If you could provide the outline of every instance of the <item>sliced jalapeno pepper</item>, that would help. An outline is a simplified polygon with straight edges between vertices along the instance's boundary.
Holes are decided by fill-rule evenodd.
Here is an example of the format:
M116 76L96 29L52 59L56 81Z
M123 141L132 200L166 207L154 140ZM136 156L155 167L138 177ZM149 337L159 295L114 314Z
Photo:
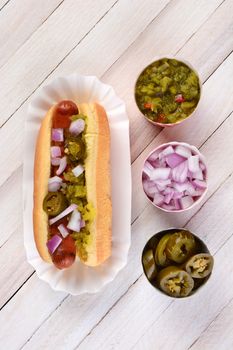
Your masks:
M146 274L149 280L153 280L156 277L157 273L157 269L155 263L152 249L148 249L143 255L143 264L145 271Z
M175 266L170 266L165 268L160 271L157 278L159 286L160 286L161 290L165 292L167 294L173 297L184 297L189 295L192 290L194 286L194 282L191 276L186 272Z
M66 197L60 192L48 192L48 193L44 199L43 204L43 208L46 213L50 216L55 216L61 213L67 206L68 205Z
M166 266L169 262L165 251L167 243L172 234L171 233L163 236L160 240L156 248L155 253L155 258L156 264L160 265L161 266Z
M186 262L185 267L186 271L194 278L202 278L206 277L212 272L213 266L214 263L213 258L210 254L204 253L199 253L201 254L197 254L192 257Z
M194 236L189 232L187 231L180 231L173 234L172 235L167 242L165 251L168 258L173 261L177 263L182 263L194 252L195 248L196 245Z
M68 156L71 161L74 161L82 159L85 157L85 144L81 137L71 137L67 139L65 146L65 152Z

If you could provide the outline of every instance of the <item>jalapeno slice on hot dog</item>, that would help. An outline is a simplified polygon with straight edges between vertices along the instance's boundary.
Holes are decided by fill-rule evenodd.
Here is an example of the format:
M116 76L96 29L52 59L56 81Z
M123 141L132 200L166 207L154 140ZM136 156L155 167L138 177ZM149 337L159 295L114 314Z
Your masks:
M191 276L186 272L175 266L170 266L161 270L158 275L157 279L159 286L161 289L163 291L167 294L173 297L185 297L189 295L192 290L194 286L194 282Z
M43 208L46 213L50 216L55 216L61 213L67 206L67 200L65 196L60 192L48 192L48 193L44 199L43 204Z
M201 253L193 256L186 262L185 267L186 271L194 278L204 278L208 276L212 271L214 262L213 258L210 254L206 253Z

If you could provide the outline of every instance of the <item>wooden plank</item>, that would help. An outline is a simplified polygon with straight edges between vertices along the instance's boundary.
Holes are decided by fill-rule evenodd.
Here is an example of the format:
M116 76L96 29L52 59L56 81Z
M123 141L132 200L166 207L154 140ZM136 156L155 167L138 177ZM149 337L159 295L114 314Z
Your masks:
M9 0L0 0L0 11L2 11L6 5L11 1Z
M138 189L137 193L133 192L132 209L132 217L133 221L141 212L147 203L147 200L141 186L141 171L146 156L157 146L165 142L177 140L189 143L199 147L224 120L232 111L233 99L233 87L231 81L231 77L233 73L233 54L231 54L220 67L203 86L203 92L199 107L195 115L184 123L181 128L178 126L171 129L164 129L149 145L140 155L133 164L132 169L132 174L134 186Z
M15 0L11 0L4 10L0 12L0 68L15 52L32 34L51 14L64 0L50 0L49 2L45 0L38 1L36 0L23 0L19 1Z
M187 227L204 239L211 251L215 256L215 267L213 275L207 285L197 294L189 299L175 300L160 294L151 287L143 275L132 287L129 291L110 311L107 315L76 349L82 350L94 347L96 350L105 348L148 349L186 349L219 311L233 296L232 286L233 280L231 258L231 250L233 246L232 226L232 215L228 209L233 199L233 176L216 192L191 221ZM150 220L150 216L145 213L143 220L144 225ZM224 205L218 206L219 198L224 198ZM156 231L163 227L159 221ZM216 294L216 287L221 284L220 290ZM39 341L38 334L32 345ZM219 231L224 233L219 240ZM208 295L208 305L206 305L206 295ZM146 227L143 235L148 232ZM228 278L221 278L227 274Z
M22 213L20 209L22 206L22 166L18 171L11 176L4 184L4 186L0 187L0 199L1 197L0 206L0 213L3 213L4 220L1 223L0 248L4 244L15 231L20 227L22 228Z
M233 300L231 300L220 312L217 316L210 324L207 328L195 342L188 348L194 350L204 349L219 350L220 348L225 349L233 349L233 337L232 333L233 317Z
M1 269L0 280L0 286L1 284L0 293L0 308L8 301L9 295L13 295L17 290L17 286L21 286L26 280L33 272L34 270L28 263L26 259L25 252L22 245L23 231L23 227L21 224L17 229L12 235L10 240L9 240L1 247L0 262ZM11 273L9 277L9 272ZM11 243L14 242L14 244ZM10 266L10 272L9 270Z
M63 346L63 341L65 334L69 333L69 342L73 347L81 342L85 335L88 334L90 327L99 328L98 322L116 302L120 295L126 295L126 300L129 301L127 290L138 279L142 272L140 257L143 248L146 242L152 234L167 227L182 227L192 217L193 211L189 212L189 219L186 215L183 221L174 217L158 211L150 205L147 207L132 227L132 233L133 237L127 266L107 288L97 296L90 296L88 300L85 297L85 305L82 297L79 298L78 305L76 300L68 298L40 328L27 344L26 349L40 344L42 348L44 344L49 343L58 323L67 315L66 328L59 333L53 343L56 346ZM192 219L188 226L192 230L205 240L211 251L215 252L223 242L227 240L232 233L231 220L231 213L226 211L232 201L233 191L229 191L229 181L227 184L208 201L197 216ZM216 154L216 162L213 166L215 170L211 177L210 188L207 199L211 197L218 185L213 188L212 183L222 183L233 171L233 161L229 151L233 146L233 141L231 136L231 132L233 125L233 113L230 117L205 145L211 155L216 148L217 141L218 139L219 150ZM125 308L121 308L121 312L116 311L117 317L111 315L111 321L107 320L104 324L108 323L107 329L101 327L102 322L100 322L100 333L106 334L106 341L113 338L107 335L108 329L110 334L114 334L114 326L118 322L116 329L120 329L124 334L127 327L124 322L121 329L121 319L120 315L125 316L130 314L135 315L136 310L147 310L147 307L142 305L138 306L136 297L138 292L142 287L140 283L134 298L129 298L136 302L127 312ZM135 334L142 335L139 330L141 326L143 331L145 327L135 322L141 317L133 318L129 324L135 326L129 334L136 337ZM228 173L222 173L222 167L225 162L222 158L222 154L226 154L226 158L231 165L228 169ZM223 214L219 213L216 201L223 196L225 205L221 208ZM156 310L159 304L165 309L169 304L163 302L163 296L158 297L159 302L151 309ZM202 230L205 225L210 225L211 235L207 236L205 231L202 235ZM152 293L148 290L148 294L144 295L144 300L153 299ZM119 343L121 338L126 339L122 333L116 338ZM146 321L146 313L143 319L146 328L150 318ZM214 221L213 217L218 218L220 215L222 219L218 222ZM93 339L98 339L94 336L98 334L94 331ZM224 233L218 236L219 229ZM76 313L77 307L80 314ZM39 339L43 339L41 345ZM219 168L215 166L220 163ZM208 210L213 216L208 214ZM212 231L216 232L212 236ZM154 314L159 317L159 313ZM130 336L130 343L132 339Z
M95 74L100 77L136 38L144 30L147 25L162 9L166 5L168 1L164 0L158 3L151 0L144 1L136 0L132 3L132 0L125 0L117 3L111 10L88 35L54 72L50 77L54 77L60 74L68 74L78 69L78 72L84 74ZM22 163L22 152L24 136L21 131L24 125L25 116L27 113L27 106L25 103L15 114L0 130L0 144L4 152L4 161L3 166L0 170L0 186ZM129 35L122 40L121 27L126 31L128 26L131 28ZM106 46L110 52L106 55L103 55ZM44 83L45 85L48 81L47 79ZM98 41L98 47L95 46Z
M0 98L3 102L0 107L0 125L6 121L9 117L19 106L46 77L64 58L74 47L96 24L101 18L114 4L118 0L99 0L98 3L91 0L82 1L70 0L62 3L61 5L35 33L19 49L0 70L1 81Z
M12 298L10 303L8 303L0 313L1 324L0 343L0 347L3 349L19 349L27 339L35 330L35 326L33 320L36 319L37 327L41 324L59 304L64 299L66 295L60 292L54 292L46 283L42 282L34 275L21 290L17 293L17 297ZM26 291L27 297L23 298L22 296ZM27 293L33 289L33 294ZM20 336L15 336L15 330L19 335ZM20 334L24 334L23 338ZM14 336L11 335L13 331ZM25 327L27 328L25 333Z

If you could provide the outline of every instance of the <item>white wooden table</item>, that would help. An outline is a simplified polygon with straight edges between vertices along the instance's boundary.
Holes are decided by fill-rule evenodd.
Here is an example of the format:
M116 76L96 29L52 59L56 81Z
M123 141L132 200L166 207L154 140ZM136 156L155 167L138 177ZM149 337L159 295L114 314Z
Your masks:
M138 349L155 350L160 349L233 350L233 112L233 0L227 0L61 0L0 0L0 148L1 152L0 187L0 349L6 350L21 349L84 349L119 350ZM22 210L22 171L24 124L28 103L36 90L54 77L74 71L84 74L93 74L114 87L117 93L126 103L131 125L131 147L133 180L132 217L132 243L127 267L99 294L74 297L54 291L37 277L31 266L26 261L23 243ZM173 300L156 292L147 282L143 275L140 260L141 251L148 238L157 231L172 226L186 226L204 240L215 257L215 266L213 275L205 287L193 297L181 300ZM144 157L157 145L170 140L186 141L197 146L207 158L209 171L209 191L203 202L198 207L181 215L169 215L155 209L147 201L142 191L140 180L140 171ZM135 80L141 69L156 57L166 54L185 57L197 69L203 82L203 93L198 114L179 127L167 130L154 127L143 119L136 107L133 94Z

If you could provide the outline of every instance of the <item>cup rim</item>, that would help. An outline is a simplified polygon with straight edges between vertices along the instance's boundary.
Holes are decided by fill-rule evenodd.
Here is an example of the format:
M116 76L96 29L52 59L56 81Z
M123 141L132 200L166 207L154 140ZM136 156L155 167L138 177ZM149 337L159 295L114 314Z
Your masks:
M163 127L171 127L179 125L187 120L192 116L193 116L199 106L202 95L202 82L199 75L197 71L192 65L190 62L183 58L179 56L175 57L176 56L165 55L161 55L163 56L158 56L150 63L143 68L137 77L137 78L134 85L134 97L136 105L139 111L144 118L153 125ZM174 59L183 63L187 65L190 69L194 71L194 72L197 76L199 81L200 95L199 99L195 108L191 114L184 119L181 120L174 123L161 123L153 121L146 117L142 111L140 109L137 103L136 96L136 85L139 78L143 71L148 67L155 62L165 58L170 59Z
M205 180L207 184L206 188L203 192L201 196L196 199L192 205L184 209L174 210L169 210L161 207L155 204L147 195L142 184L143 191L148 201L155 207L165 212L170 213L181 213L189 210L195 207L205 196L208 190L208 171L206 163L206 159L202 153L198 150L196 146L188 144L189 143L184 142L174 141L169 141L171 142L164 143L158 146L151 151L144 160L143 165L141 172L141 180L142 178L143 172L143 168L145 163L152 154L157 151L161 148L161 149L165 148L169 146L176 146L180 145L190 149L192 151L198 155L199 155L200 159L205 166Z
M186 228L178 228L173 227L157 232L150 237L146 242L143 248L141 255L141 263L143 271L143 273L148 283L159 293L174 300L175 299L184 299L192 297L200 291L208 281L213 273L213 269L211 272L208 276L205 277L205 281L197 288L188 295L185 297L174 297L163 292L160 288L153 284L151 282L147 276L144 266L143 261L143 256L148 243L151 240L156 236L160 234L164 235L169 232L174 230L175 231L181 231L181 230L185 231L189 231L195 238L196 239L201 242L201 243L204 247L207 253L211 255L213 257L204 241L200 238L194 233Z

